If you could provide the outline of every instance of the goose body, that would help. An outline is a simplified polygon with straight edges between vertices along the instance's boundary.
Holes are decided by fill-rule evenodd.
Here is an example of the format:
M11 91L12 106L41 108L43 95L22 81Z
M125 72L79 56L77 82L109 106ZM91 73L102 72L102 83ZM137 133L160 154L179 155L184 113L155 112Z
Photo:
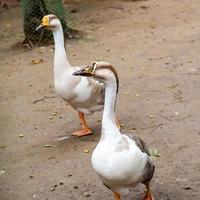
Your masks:
M136 143L127 136L126 135L122 135L114 141L109 140L101 141L99 143L95 149L92 156L92 163L93 167L99 176L102 181L108 186L115 189L119 189L125 186L129 186L129 187L133 186L142 180L144 174L144 170L148 159L148 156L140 150Z
M59 97L60 97L72 106L79 114L81 124L83 129L74 133L74 135L81 136L93 133L92 132L85 122L84 114L91 114L96 111L99 111L103 109L104 99L104 94L105 88L104 84L100 82L90 78L84 77L76 77L71 74L83 67L73 67L70 63L67 57L64 44L64 38L62 26L59 19L55 15L47 15L43 17L42 22L37 29L43 27L52 31L54 39L55 46L54 61L54 80L55 90Z
M65 49L64 44L63 32L62 27L60 21L58 21L58 27L53 33L55 44L54 67L54 80L55 90L58 95L64 100L68 102L71 106L79 112L82 112L86 114L91 114L96 111L103 109L104 95L103 93L105 88L103 83L101 83L93 79L89 79L86 77L76 77L71 74L83 67L72 67L67 58Z
M103 105L104 99L102 94L104 93L104 85L101 83L94 80L83 77L80 79L74 79L74 76L72 76L72 73L76 71L74 70L81 69L77 67L72 70L68 70L60 76L56 77L55 78L54 82L55 88L56 93L64 100L70 104L74 109L85 114L91 114L95 112L95 111L99 111L103 109Z
M144 200L153 200L151 193L149 184L152 177L154 173L154 166L150 158L149 152L147 147L145 143L139 138L130 134L122 134L116 125L114 112L115 110L116 99L118 88L118 79L117 74L114 68L108 63L97 62L92 66L90 67L94 70L82 69L74 73L74 75L84 76L89 76L88 70L95 79L101 80L105 85L105 101L103 114L102 121L102 125L101 136L100 140L92 154L92 165L94 169L105 186L106 186L114 192L116 200L120 200L120 193L127 195L129 195L128 189L135 186L136 184L141 183L145 184L147 189L146 195Z

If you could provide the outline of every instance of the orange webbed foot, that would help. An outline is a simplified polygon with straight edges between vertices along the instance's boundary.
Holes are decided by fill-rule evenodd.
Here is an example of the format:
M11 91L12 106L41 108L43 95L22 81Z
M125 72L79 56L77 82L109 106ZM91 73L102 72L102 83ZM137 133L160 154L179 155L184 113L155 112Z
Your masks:
M145 200L155 200L153 196L151 195L153 194L146 194L144 198L142 199Z
M155 200L151 192L150 187L150 182L149 182L145 184L146 186L146 192L145 190L146 193L144 198L142 199L145 200Z
M92 133L93 132L89 129L84 129L77 131L71 134L74 136L82 137L83 136L91 135Z
M121 200L120 194L118 192L114 192L114 196L115 200Z

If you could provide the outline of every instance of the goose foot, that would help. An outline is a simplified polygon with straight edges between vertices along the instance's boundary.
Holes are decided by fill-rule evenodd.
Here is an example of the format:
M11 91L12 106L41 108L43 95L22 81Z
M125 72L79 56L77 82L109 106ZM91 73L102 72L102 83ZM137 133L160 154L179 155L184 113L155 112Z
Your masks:
M120 194L116 192L114 192L114 196L115 200L121 200Z
M155 200L153 196L151 195L153 194L146 194L144 198L142 199L145 200Z
M92 130L88 127L86 121L85 120L84 113L80 112L79 113L80 123L82 127L82 130L77 131L73 133L72 134L72 135L80 137L83 136L87 135L91 135L92 134Z
M92 133L93 132L89 129L82 129L84 130L80 130L73 133L71 134L74 136L83 137L81 136L91 135Z
M146 186L146 192L145 190L146 193L144 198L142 199L145 200L155 200L153 196L152 195L150 188L150 183L149 182L145 184Z

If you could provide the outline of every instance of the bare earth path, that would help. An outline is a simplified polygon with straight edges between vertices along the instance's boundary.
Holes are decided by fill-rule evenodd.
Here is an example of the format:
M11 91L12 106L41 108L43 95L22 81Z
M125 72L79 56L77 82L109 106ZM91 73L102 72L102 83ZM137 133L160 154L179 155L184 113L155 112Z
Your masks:
M159 158L155 158L156 172L152 185L152 189L156 200L199 200L200 176L200 60L200 1L174 0L162 1L158 0L138 1L122 1L86 1L70 4L71 8L77 8L79 12L75 14L79 21L77 27L82 30L87 30L87 38L77 41L67 41L68 56L73 64L87 64L94 60L107 60L117 67L120 79L120 90L118 99L117 114L124 125L122 132L131 132L144 139L152 149L158 149L161 155ZM75 111L56 96L53 87L53 53L52 46L37 48L30 50L11 50L10 45L23 39L21 14L19 8L13 8L0 14L0 22L1 26L0 35L0 101L1 105L0 124L0 200L109 200L113 199L111 192L101 184L91 167L90 159L92 151L99 140L101 112L87 118L94 131L94 135L82 138L76 138L70 137L65 140L58 140L64 136L70 136L70 133L79 127L78 117ZM139 187L133 190L133 199L138 200L142 198L142 188ZM43 62L35 65L31 64L31 60L42 58ZM89 153L84 152L89 149Z

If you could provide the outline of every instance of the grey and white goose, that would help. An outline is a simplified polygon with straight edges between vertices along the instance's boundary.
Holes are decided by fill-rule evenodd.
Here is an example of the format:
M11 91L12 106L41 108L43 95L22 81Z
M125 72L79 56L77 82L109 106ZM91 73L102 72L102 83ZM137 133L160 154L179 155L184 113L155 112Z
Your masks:
M115 122L115 107L119 81L118 80L118 76L116 70L109 63L101 62L95 62L92 66L88 66L74 73L75 76L82 76L91 77L104 83L105 85L105 101L102 122L101 136L100 140L92 154L92 164L94 169L98 175L103 184L113 191L114 193L115 200L120 200L122 195L127 195L127 198L130 198L129 193L129 188L133 187L139 183L143 183L146 187L146 192L145 196L143 200L154 200L150 188L150 182L153 176L155 167L150 158L149 150L144 142L139 138L130 134L129 135L120 133L120 131Z

